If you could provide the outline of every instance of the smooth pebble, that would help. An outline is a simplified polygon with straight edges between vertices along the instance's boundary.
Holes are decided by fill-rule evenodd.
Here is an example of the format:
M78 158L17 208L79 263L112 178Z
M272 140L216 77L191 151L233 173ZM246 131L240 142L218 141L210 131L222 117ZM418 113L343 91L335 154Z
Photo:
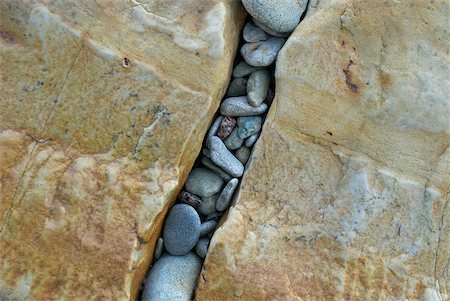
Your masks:
M219 211L224 211L229 205L232 199L233 194L237 186L238 186L239 180L235 178L232 178L227 184L220 194L216 202L216 210Z
M266 40L269 36L266 32L259 27L254 25L252 22L247 22L244 27L243 32L243 39L247 42L257 42L261 41Z
M202 222L201 228L200 237L202 237L208 234L214 230L217 227L218 223L218 222L212 219L210 220L208 220L203 223Z
M277 37L272 37L264 41L253 43L248 43L244 44L241 48L241 54L247 63L250 65L258 67L262 67L271 65L275 60L279 51L282 47L285 41L285 39Z
M222 121L224 117L225 116L219 116L217 117L210 127L210 128L207 134L206 140L206 144L208 144L211 137L216 136L217 132Z
M228 88L226 95L229 96L239 96L246 95L246 91L247 79L239 77L232 80Z
M238 134L241 139L245 139L259 132L261 128L262 124L262 118L258 116L253 116L251 117L239 117L237 121L238 126L237 128Z
M209 169L205 168L196 168L191 171L185 184L186 191L201 197L205 197L210 196L220 191L223 184L223 179L219 176ZM219 139L218 137L212 137Z
M267 33L272 36L285 38L290 36L291 33L290 32L284 33L277 32L269 28L254 18L252 18L252 20L256 26L260 27L261 29Z
M191 193L186 191L182 191L179 196L179 198L180 202L185 203L195 208L196 208L201 205L202 201L203 200L199 197Z
M250 156L251 151L250 150L250 149L244 146L241 146L240 148L235 151L235 155L237 159L243 163L245 165L247 162Z
M201 258L205 258L208 250L209 242L210 240L207 238L201 238L196 245L195 248L197 255Z
M217 165L230 175L234 177L241 177L244 171L244 167L242 163L229 151L220 138L216 137L212 137L210 141L209 147L211 152L211 160Z
M221 193L217 193L217 194L207 197L203 197L202 199L203 201L201 205L197 208L197 211L201 214L206 216L215 212L216 202L220 194Z
M234 97L226 98L222 103L220 109L221 114L229 116L251 116L263 114L268 108L267 104L263 103L259 106L255 107L249 104L246 96L242 96L238 97Z
M212 220L216 221L217 223L223 215L223 212L215 212L211 214L206 217L206 219L207 221Z
M268 70L259 70L252 73L249 78L247 86L247 99L249 103L253 106L257 107L265 100L269 90L270 80L270 74Z
M239 133L239 129L236 127L228 137L223 141L226 147L230 150L235 150L239 148L244 142L243 138L240 137Z
M222 178L223 180L228 181L232 178L229 174L228 174L221 168L214 163L211 159L204 156L202 156L201 161L202 164L214 172Z
M257 70L261 70L263 68L251 66L244 61L242 61L234 67L233 72L233 77L244 77L249 75L253 72Z
M155 261L156 260L162 255L164 245L163 238L159 237L156 243L153 260Z
M249 148L252 147L257 140L259 136L259 133L255 133L257 134L254 134L246 139L244 145Z
M202 150L202 154L208 158L210 158L210 152L208 148L203 148Z

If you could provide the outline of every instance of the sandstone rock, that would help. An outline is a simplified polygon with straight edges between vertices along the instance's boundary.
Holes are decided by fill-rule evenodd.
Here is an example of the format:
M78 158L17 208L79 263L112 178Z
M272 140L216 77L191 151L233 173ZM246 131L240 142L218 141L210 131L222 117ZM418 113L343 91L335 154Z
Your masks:
M0 71L0 300L133 300L149 265L167 207L173 202L199 151L206 130L226 88L245 13L239 3L233 0L200 1L194 5L188 1L161 1L139 4L133 1L22 1L0 0L0 60L2 64Z
M235 205L212 239L196 293L196 301L235 300L448 300L450 296L449 264L450 240L450 208L449 204L450 170L450 96L448 21L448 1L425 2L415 1L409 6L403 2L357 1L337 1L307 18L294 32L278 56L276 70L276 95L258 143L248 164Z

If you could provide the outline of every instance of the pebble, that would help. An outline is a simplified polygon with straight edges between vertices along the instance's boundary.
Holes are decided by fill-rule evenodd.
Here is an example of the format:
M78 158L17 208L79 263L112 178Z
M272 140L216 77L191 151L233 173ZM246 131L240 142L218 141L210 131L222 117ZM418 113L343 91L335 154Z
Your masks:
M210 220L205 221L207 222L202 223L201 228L200 237L202 237L208 234L214 230L217 227L218 223L218 222L212 219Z
M197 208L197 211L201 214L206 216L215 212L216 202L220 194L221 193L217 193L217 194L207 197L203 197L202 199L203 201L201 205Z
M277 37L272 37L264 41L253 43L248 43L244 44L241 48L241 53L243 57L248 64L252 66L259 67L263 67L271 65L275 60L279 51L282 47L285 41L285 39Z
M252 147L257 140L259 136L259 133L255 133L257 134L254 134L246 139L244 145L249 148Z
M202 150L202 154L208 158L210 158L210 152L208 148L203 148Z
M254 25L252 22L247 22L243 30L243 39L247 42L257 42L261 41L266 40L269 36L266 32L259 27Z
M252 18L252 20L256 26L260 27L263 30L267 33L272 36L281 37L285 38L290 36L291 33L290 32L286 33L283 33L277 32L269 28L254 18Z
M206 221L213 220L217 222L219 221L223 214L223 212L215 212L211 214L206 217Z
M244 167L242 163L229 151L220 138L216 137L212 137L210 141L211 160L225 171L230 175L234 177L241 177L244 171Z
M219 192L223 184L223 179L219 176L209 169L205 168L196 168L191 171L185 184L186 191L201 197L206 197L210 196ZM216 137L212 137L212 139L216 138L220 140L220 138Z
M236 124L236 120L235 118L226 116L227 117L224 117L218 130L217 135L219 138L223 139L229 136L233 130Z
M209 158L203 156L201 159L201 163L221 177L223 180L228 181L232 178L229 174L226 173L223 169L218 166Z
M172 255L186 255L196 244L200 236L201 226L200 217L194 208L186 204L176 204L171 209L164 224L163 233L163 237L165 249Z
M241 139L245 139L259 132L261 128L262 124L262 118L258 116L254 116L252 117L239 117L237 121L238 126L237 128L239 136Z
M249 104L246 96L242 96L238 97L234 97L226 98L222 103L220 109L221 114L229 116L251 116L263 114L268 108L267 104L263 103L259 106L255 107Z
M209 242L210 240L207 238L201 238L198 242L195 247L196 252L200 258L205 258L208 250Z
M209 144L208 140L209 141L211 137L215 136L221 123L223 118L225 118L222 116L218 116L215 120L210 127L210 128L207 134L206 141L207 146Z
M265 100L268 93L270 82L270 74L268 70L259 70L252 73L249 78L247 86L248 102L253 106L257 107Z
M250 156L251 151L250 150L250 149L244 146L242 146L237 150L236 150L235 154L236 158L240 161L245 165L247 162Z
M228 207L231 202L233 194L235 190L238 185L239 181L237 178L232 178L227 184L220 194L216 202L216 210L219 211L223 211Z
M196 208L201 205L202 201L203 200L199 197L191 193L186 191L182 191L179 196L179 198L180 202L185 203L193 207L194 208Z
M242 0L242 4L250 15L269 28L274 31L282 33L292 32L300 22L300 18L306 8L307 0Z
M228 96L239 96L246 95L246 91L247 79L240 77L233 79L230 84L226 94Z
M235 128L229 136L223 141L226 147L230 150L235 150L239 148L244 142L243 138L240 137L238 128Z
M142 295L142 301L165 301L169 300L184 301L191 301L196 285L198 276L202 266L202 261L194 252L190 252L183 256L174 256L167 254L162 255L160 259L156 261L149 273L148 277L144 282L144 287Z
M163 238L159 237L158 239L155 247L153 260L156 261L159 257L160 259L161 253L162 255L164 243Z
M251 66L244 61L242 61L234 67L233 72L233 77L244 77L249 75L255 71L259 70L263 69L262 68Z

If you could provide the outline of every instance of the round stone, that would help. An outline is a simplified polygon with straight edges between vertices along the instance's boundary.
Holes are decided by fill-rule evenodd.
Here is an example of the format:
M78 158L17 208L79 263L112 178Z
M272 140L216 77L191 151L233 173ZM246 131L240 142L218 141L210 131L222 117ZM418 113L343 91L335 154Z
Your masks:
M242 61L234 67L233 72L233 77L244 77L249 75L254 71L262 69L262 68L248 65L245 61Z
M259 136L259 133L255 133L257 134L254 134L246 139L244 145L249 148L252 147L257 140Z
M226 95L229 96L241 96L246 95L246 91L247 79L239 77L232 80L227 91Z
M248 102L253 106L257 107L265 100L269 90L270 80L270 74L268 70L259 70L252 73L249 78L247 86Z
M240 97L234 97L226 98L222 103L220 109L221 114L228 116L251 116L263 114L269 107L264 103L263 103L257 107L255 107L249 104L245 95Z
M262 124L262 118L258 116L254 116L252 117L239 117L237 121L238 126L237 128L238 134L241 139L245 139L259 132L261 128ZM240 147L242 144L238 146Z
M202 237L212 232L217 227L218 223L216 220L212 219L204 222L201 226L201 231L200 236ZM208 217L210 216L212 215L208 215Z
M209 169L205 168L196 168L191 171L185 184L186 191L201 197L206 197L210 196L219 192L224 182L222 178Z
M216 204L216 202L220 194L221 193L218 193L214 195L209 197L204 197L202 198L203 202L202 203L197 209L197 211L201 214L206 216L215 212Z
M250 149L245 146L241 146L237 151L236 149L235 155L238 160L242 162L242 164L246 164L250 156L251 151L250 150Z
M239 135L239 129L237 128L235 128L229 136L223 141L226 147L230 150L234 150L239 148L244 142L243 137L242 139Z
M243 37L246 42L257 42L261 41L266 40L269 36L266 32L259 27L254 25L252 22L247 22L243 30Z
M285 38L290 36L291 33L290 32L284 33L280 33L273 30L269 28L254 18L252 18L252 20L256 26L260 27L263 30L267 33L272 36L281 37Z
M205 258L208 250L209 241L211 241L207 238L201 238L197 244L195 248L196 252L200 258Z
M186 204L176 204L171 209L164 224L163 233L164 246L169 253L173 255L183 255L188 253L196 244L200 236L201 228L201 223L199 215L194 208Z
M271 65L275 60L279 51L282 47L285 41L284 38L272 37L267 40L255 43L248 43L244 44L241 48L241 53L243 57L248 64L252 66L259 67L263 67Z

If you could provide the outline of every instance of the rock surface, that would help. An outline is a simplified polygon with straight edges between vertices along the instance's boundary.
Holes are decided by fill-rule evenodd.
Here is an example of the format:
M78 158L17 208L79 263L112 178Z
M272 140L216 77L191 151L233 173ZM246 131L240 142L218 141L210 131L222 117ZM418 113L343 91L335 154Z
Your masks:
M0 60L2 64L0 75L0 299L5 300L125 300L134 299L150 262L166 210L174 200L198 153L206 130L226 88L244 17L243 9L238 1L228 0L188 1L144 1L58 1L0 0Z
M446 300L450 298L449 258L450 246L450 146L450 88L448 24L449 14L447 1L422 2L417 0L412 3L368 0L360 1L335 1L305 19L288 40L276 62L276 96L245 174L235 205L212 239L196 293L196 301L242 300Z

